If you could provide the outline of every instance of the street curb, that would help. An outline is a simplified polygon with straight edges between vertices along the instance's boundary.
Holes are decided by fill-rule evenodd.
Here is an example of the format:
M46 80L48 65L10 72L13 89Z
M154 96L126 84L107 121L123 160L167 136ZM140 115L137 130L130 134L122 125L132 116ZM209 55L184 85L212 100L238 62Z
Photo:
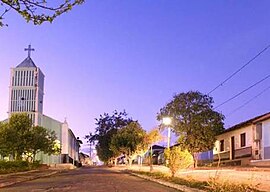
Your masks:
M147 180L155 182L168 187L182 191L187 192L206 192L203 190L197 189L188 187L183 185L175 184L165 181L163 181L159 179L155 179L148 176L138 174L130 172L129 172L130 174Z
M34 170L25 171L12 173L4 174L0 174L0 178L9 177L10 176L17 175L21 175L26 173L30 173L40 171L36 169Z
M59 171L55 171L44 175L36 176L24 179L24 180L12 182L0 184L0 188L2 188L13 185L24 182L33 180L37 179L51 176L55 174L59 173Z

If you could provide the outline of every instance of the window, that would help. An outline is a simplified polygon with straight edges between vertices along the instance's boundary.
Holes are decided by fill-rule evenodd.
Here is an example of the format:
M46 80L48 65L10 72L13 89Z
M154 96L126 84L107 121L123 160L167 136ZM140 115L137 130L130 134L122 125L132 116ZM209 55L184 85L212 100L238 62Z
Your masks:
M220 152L224 151L224 140L220 140Z
M242 133L240 136L240 143L241 147L245 147L246 145L246 133Z

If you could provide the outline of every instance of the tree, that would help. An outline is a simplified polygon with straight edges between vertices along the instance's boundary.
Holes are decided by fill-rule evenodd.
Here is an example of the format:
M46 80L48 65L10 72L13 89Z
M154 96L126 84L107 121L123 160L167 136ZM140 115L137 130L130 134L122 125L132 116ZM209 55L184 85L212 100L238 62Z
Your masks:
M220 113L214 111L213 106L213 98L207 95L203 95L203 94L197 91L190 91L186 93L181 93L174 96L172 101L168 103L165 107L161 108L156 118L160 121L163 117L168 116L172 118L172 124L171 126L174 132L180 136L178 141L182 148L187 150L193 155L194 161L194 166L197 167L197 157L199 152L202 152L213 149L216 135L220 134L224 129L223 124L224 116Z
M0 123L0 154L2 157L6 157L10 154L12 154L15 150L13 146L13 143L17 141L15 141L16 138L14 137L8 138L10 134L8 134L8 123ZM14 134L15 136L15 131Z
M87 144L88 142L90 147L89 150L89 157L91 161L92 159L92 145L94 145L96 140L95 135L93 135L90 131L88 136L87 134L84 138L87 139Z
M56 2L54 1L39 0L41 1L35 0L1 0L0 2L0 6L2 9L2 13L0 13L0 27L6 26L8 25L3 23L4 15L11 10L15 11L16 12L22 16L27 22L32 22L36 25L39 25L46 21L51 22L57 17L62 14L70 10L75 6L83 3L85 1L83 0L64 0Z
M130 122L130 123L121 129L117 131L117 133L113 135L111 141L110 145L110 149L117 155L124 154L128 157L130 165L131 165L133 159L133 155L139 150L140 150L144 142L144 140L146 133L138 122Z
M146 134L145 142L146 142L148 146L148 150L150 146L150 157L149 155L150 159L149 159L150 161L150 171L154 170L153 169L153 161L152 163L153 152L152 148L153 144L162 140L163 138L161 134L160 133L158 128L154 128L156 129L152 129L149 133Z
M90 134L85 136L86 139L88 139L88 142L92 142L96 141L97 142L96 146L97 154L100 160L106 163L108 163L110 159L115 157L118 154L114 154L114 153L110 148L111 139L113 135L117 133L117 130L122 128L129 124L129 123L133 121L132 119L127 117L127 113L125 111L121 112L114 111L112 115L110 115L107 113L105 113L98 118L95 119L97 127L96 126L95 134Z
M17 113L12 115L10 119L9 119L8 123L0 124L0 154L5 157L11 156L17 160L21 160L24 154L34 160L36 154L40 151L50 155L52 154L56 154L60 153L61 149L60 147L60 143L57 139L55 132L42 127L38 126L33 127L31 120L26 113Z
M28 147L28 139L30 135L29 136L32 126L32 122L31 120L26 113L14 113L16 114L12 114L10 118L8 123L8 127L6 130L6 137L9 147L13 150L12 152L13 158L14 156L16 160L21 160L23 154L26 150L27 145Z
M43 153L51 155L52 154L59 154L61 151L60 143L57 139L57 137L54 131L47 130L47 129L40 126L35 126L34 128L33 126L28 135L27 142L26 150L25 154L29 157L34 161L35 160L35 156L38 152L42 151Z
M193 158L191 154L186 150L181 150L181 147L179 146L174 146L174 147L167 149L165 149L165 153L164 151L166 161L168 161L167 167L168 166L171 172L171 176L174 177L176 172L180 169L185 169L191 166L193 162Z

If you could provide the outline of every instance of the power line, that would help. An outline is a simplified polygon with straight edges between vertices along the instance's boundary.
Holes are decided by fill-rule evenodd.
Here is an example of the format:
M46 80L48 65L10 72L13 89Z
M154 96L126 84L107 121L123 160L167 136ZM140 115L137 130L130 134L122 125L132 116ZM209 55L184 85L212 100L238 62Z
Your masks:
M257 58L264 52L269 48L270 48L270 44L267 46L261 51L246 63L241 67L233 73L223 81L219 84L213 89L208 93L208 95L212 93L217 89L222 86L229 80L244 68Z
M258 94L253 97L243 104L232 111L227 115L227 117L231 115L235 112L242 108L254 100L265 92L269 89L270 89L270 86L268 87L262 91Z
M270 77L270 75L268 75L262 79L254 84L245 89L232 97L220 104L214 108L214 109L218 108L223 105L234 99L245 92L257 85L264 81Z

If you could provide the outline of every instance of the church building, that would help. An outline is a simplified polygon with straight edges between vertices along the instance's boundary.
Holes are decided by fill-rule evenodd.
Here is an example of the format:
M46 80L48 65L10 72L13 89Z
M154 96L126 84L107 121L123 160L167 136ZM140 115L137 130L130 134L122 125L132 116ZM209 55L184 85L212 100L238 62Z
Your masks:
M31 48L31 44L24 50L29 52L27 58L14 68L11 68L11 72L9 92L9 106L8 113L9 117L14 113L27 113L31 119L34 126L41 126L47 129L51 130L55 132L57 136L59 145L61 146L61 155L48 155L41 153L37 154L36 159L41 161L41 163L48 164L52 164L71 163L75 165L79 164L79 143L77 139L71 129L70 129L66 120L63 122L56 120L43 114L43 109L44 81L44 77L45 77L40 68L36 66L31 57L31 51L35 50Z

